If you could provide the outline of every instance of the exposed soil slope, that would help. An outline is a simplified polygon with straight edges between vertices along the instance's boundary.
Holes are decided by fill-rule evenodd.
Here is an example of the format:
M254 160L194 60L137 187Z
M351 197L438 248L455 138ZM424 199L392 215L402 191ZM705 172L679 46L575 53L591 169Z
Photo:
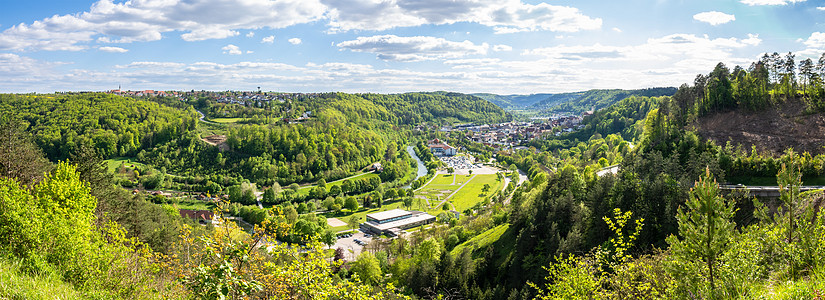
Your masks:
M714 114L703 117L698 120L697 131L701 137L715 140L718 145L724 145L728 140L734 145L740 145L748 151L753 144L760 152L769 151L776 155L783 153L788 148L792 148L798 152L809 152L813 154L821 154L825 152L825 114L821 113L809 114L805 112L805 105L799 101L794 100L780 104L776 107L755 112L742 109Z
M215 146L217 146L220 150L221 151L225 151L229 150L229 146L226 143L226 139L228 138L224 135L211 135L209 136L203 137L202 140L208 144Z

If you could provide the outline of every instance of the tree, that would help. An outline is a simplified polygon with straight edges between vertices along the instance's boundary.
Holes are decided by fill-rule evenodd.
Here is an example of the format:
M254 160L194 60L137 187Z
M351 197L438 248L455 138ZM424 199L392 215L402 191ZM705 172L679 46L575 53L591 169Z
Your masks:
M356 261L352 263L350 271L358 275L359 279L366 283L373 285L378 284L383 276L378 259L370 252L362 252L358 257Z
M276 195L275 190L274 188L270 188L265 190L263 195L262 198L262 202L268 204L275 204L276 202Z
M329 190L329 194L335 196L336 196L342 193L341 186L339 185L333 185Z
M348 220L347 222L348 224L353 230L360 226L360 219L357 215L353 214Z
M707 277L709 285L709 298L716 298L715 289L716 270L719 264L718 260L727 247L734 232L734 224L731 220L735 212L734 205L719 195L719 186L713 178L708 167L703 175L690 191L690 197L686 203L687 211L680 207L677 212L678 230L681 240L672 235L667 239L676 257L689 262L696 260L702 261L707 269Z
M389 189L385 191L384 196L385 199L391 199L396 197L396 190L394 189Z
M779 186L780 198L784 206L784 213L787 220L787 243L793 245L795 240L794 231L794 223L797 217L796 213L797 209L796 207L799 200L801 181L801 172L798 166L796 166L795 159L796 155L791 151L789 155L791 159L789 167L784 162L781 166L780 172L777 175L777 182ZM793 260L789 258L789 269L792 276L796 277L796 272Z
M349 211L354 211L358 209L358 204L357 200L353 197L347 197L344 204L344 208L351 210Z

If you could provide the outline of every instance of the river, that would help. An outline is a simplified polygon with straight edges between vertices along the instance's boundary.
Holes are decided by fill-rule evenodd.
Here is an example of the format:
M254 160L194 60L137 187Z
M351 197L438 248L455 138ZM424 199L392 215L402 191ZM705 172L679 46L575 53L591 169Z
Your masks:
M415 180L426 175L427 175L427 168L416 154L414 150L413 146L407 146L406 150L410 155L412 158L416 160L417 164L417 175L415 178Z

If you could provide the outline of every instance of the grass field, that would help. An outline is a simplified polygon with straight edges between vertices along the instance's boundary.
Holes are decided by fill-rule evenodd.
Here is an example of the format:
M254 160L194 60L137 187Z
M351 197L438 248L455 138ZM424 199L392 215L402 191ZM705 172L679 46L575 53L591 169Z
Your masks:
M244 118L211 118L206 120L214 122L216 123L227 124L236 123L240 121L244 120Z
M484 232L463 243L459 244L455 248L451 250L450 254L454 256L458 255L462 252L464 248L471 247L471 249L477 249L486 247L490 245L499 240L502 234L509 228L509 224L505 224L499 225Z
M176 200L179 202L175 203L178 209L195 210L211 210L216 207L214 204L194 199L188 198L190 199L182 199L178 198L174 200L170 199L170 203L172 203Z
M492 174L484 174L482 175L477 175L463 187L463 188L450 198L450 202L454 204L455 210L461 212L471 207L502 188L502 181L499 181L496 175ZM481 197L483 187L485 184L489 184L490 188L488 192L484 193Z
M120 167L121 163L125 163L128 169L134 169L134 167L141 166L142 168L143 164L142 163L136 162L134 158L124 157L115 157L117 158L109 159L105 160L109 171L114 172Z
M394 209L402 208L403 204L401 201L394 201L392 202L385 202L382 208L377 208L367 209L362 207L358 211L354 212L342 211L338 213L332 212L328 212L321 215L327 218L336 218L344 222L348 222L352 215L355 215L359 218L360 222L364 222L367 214ZM337 231L335 232L350 229L349 225L343 226L333 227L332 230Z
M455 210L461 212L473 206L496 191L501 189L503 183L497 179L497 175L491 174L469 175L455 175L448 174L444 175L439 175L427 185L416 192L416 196L423 196L427 198L433 206L428 209L428 212L437 214L443 210L442 207L435 207L441 201L455 193L449 200ZM490 190L481 197L484 184L490 184ZM452 184L455 177L455 185ZM463 188L460 187L466 183Z

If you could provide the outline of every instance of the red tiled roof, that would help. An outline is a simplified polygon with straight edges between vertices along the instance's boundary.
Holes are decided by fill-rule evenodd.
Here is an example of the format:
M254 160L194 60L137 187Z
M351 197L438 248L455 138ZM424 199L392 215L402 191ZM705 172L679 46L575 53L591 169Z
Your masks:
M204 210L186 210L183 209L179 210L181 217L186 217L192 219L196 219L211 220L214 218L214 214L212 211Z

